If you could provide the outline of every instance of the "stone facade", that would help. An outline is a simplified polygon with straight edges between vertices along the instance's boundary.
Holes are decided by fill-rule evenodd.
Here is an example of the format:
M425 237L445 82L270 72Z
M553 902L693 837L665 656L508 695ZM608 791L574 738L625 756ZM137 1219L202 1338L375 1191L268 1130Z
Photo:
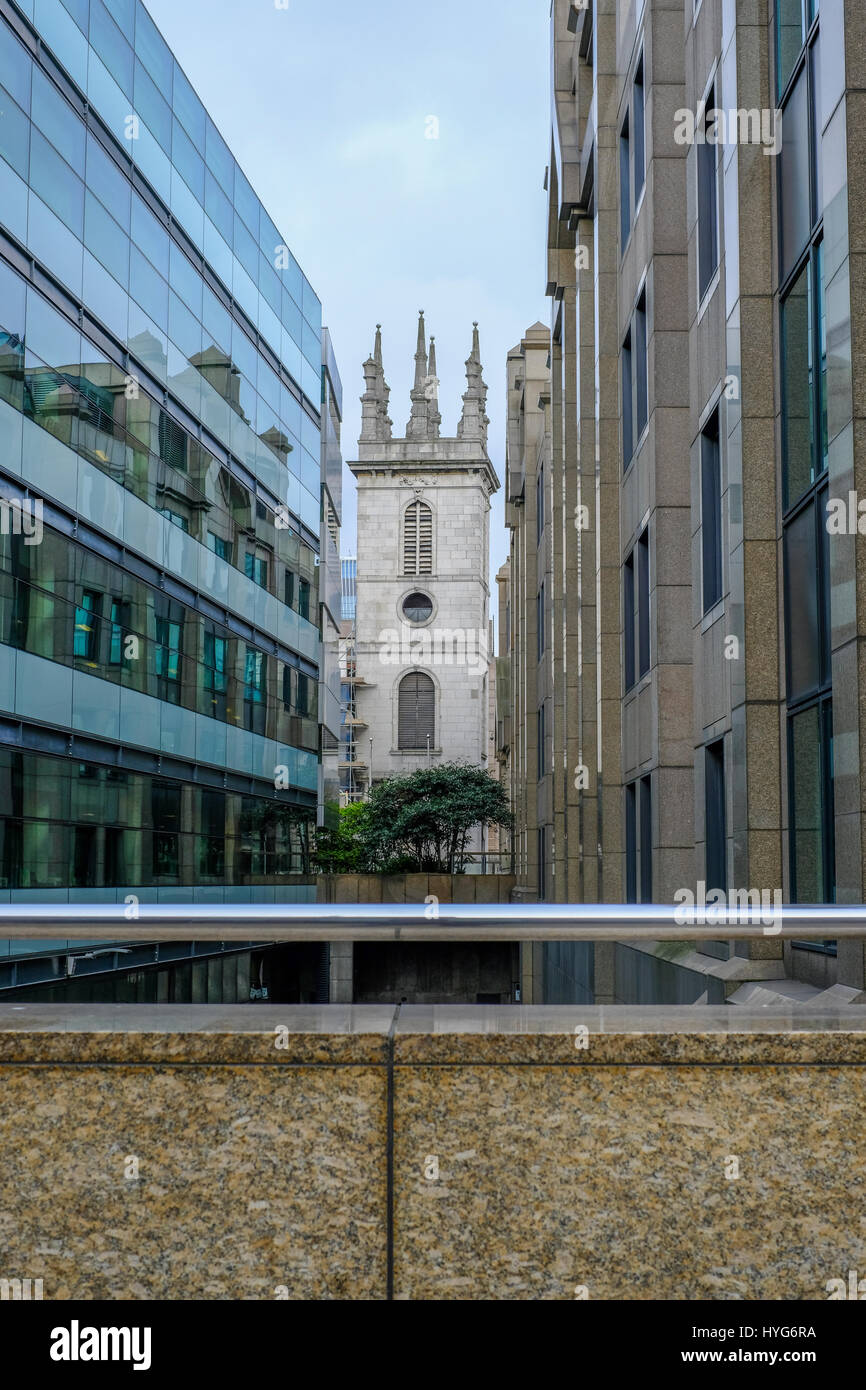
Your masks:
M393 438L378 328L374 353L363 366L367 389L362 399L362 427L357 460L349 464L358 482L357 605L355 628L355 702L359 758L366 753L373 782L439 762L456 761L478 766L488 766L489 642L489 499L500 483L487 455L486 387L483 383L477 324L474 329L461 419L455 437L441 438L434 339L427 350L423 312L419 324L411 414L404 438Z
M551 18L553 126L547 177L549 326L533 326L509 357L507 522L511 528L511 758L519 881L553 900L672 902L681 890L780 891L787 902L862 901L866 798L862 761L864 735L861 531L849 518L864 475L857 255L863 245L863 170L855 124L864 69L862 6L847 0L801 6L683 0L600 0L586 7L555 0ZM863 948L854 942L823 950L769 939L738 945L701 943L707 966L737 953L751 957L766 989L770 971L787 998L830 987L863 988ZM583 971L602 1002L614 976L607 945ZM833 531L827 499L846 502L849 524Z

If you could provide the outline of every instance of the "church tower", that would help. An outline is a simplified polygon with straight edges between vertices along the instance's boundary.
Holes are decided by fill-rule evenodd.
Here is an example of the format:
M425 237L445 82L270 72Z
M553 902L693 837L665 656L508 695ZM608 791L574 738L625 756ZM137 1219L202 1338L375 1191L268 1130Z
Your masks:
M382 357L381 329L377 326L373 353L363 365L365 382L358 459L348 464L357 480L357 601L355 635L354 741L358 760L374 781L452 760L486 768L488 751L489 571L489 500L500 484L487 453L486 386L482 378L478 326L474 325L461 418L454 437L442 437L434 338L427 349L424 313L420 311L410 414L403 439L393 437Z

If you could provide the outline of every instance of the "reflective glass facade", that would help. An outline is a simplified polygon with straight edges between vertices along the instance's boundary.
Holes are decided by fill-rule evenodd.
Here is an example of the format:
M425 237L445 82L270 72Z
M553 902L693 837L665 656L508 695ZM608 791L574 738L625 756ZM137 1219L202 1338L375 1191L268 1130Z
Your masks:
M336 483L323 495L323 470L339 475L339 379L315 294L143 6L134 0L0 0L0 729L0 897L122 895L144 888L155 897L269 898L307 892L286 886L287 876L308 870L306 844L321 799L320 740L322 537L338 535L340 499ZM39 509L38 535L16 524Z

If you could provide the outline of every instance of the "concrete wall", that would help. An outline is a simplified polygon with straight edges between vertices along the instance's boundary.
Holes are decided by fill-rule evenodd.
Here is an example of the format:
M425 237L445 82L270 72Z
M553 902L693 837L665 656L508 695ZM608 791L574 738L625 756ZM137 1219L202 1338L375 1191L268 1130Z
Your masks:
M45 1299L521 1299L824 1300L828 1281L866 1267L866 1234L851 1201L866 1175L866 1023L860 1010L792 1018L765 1010L318 1008L3 1007L0 1017L0 1278L42 1278Z

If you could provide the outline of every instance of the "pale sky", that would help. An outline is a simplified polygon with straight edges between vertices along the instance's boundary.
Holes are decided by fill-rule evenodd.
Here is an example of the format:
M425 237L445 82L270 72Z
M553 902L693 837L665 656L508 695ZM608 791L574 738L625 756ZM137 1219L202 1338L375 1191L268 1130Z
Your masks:
M376 322L383 325L383 353L395 436L406 431L419 307L436 339L443 436L456 433L473 321L479 320L485 379L489 387L490 457L504 484L505 355L533 322L550 320L545 290L546 198L542 188L549 141L549 0L273 0L146 0L149 10L323 303L323 321L331 330L344 390L343 456L352 459L360 427L361 364L371 351ZM502 490L494 500L491 534L491 578L508 554ZM353 479L346 473L342 553L355 553ZM424 138L433 115L439 122L438 139Z

